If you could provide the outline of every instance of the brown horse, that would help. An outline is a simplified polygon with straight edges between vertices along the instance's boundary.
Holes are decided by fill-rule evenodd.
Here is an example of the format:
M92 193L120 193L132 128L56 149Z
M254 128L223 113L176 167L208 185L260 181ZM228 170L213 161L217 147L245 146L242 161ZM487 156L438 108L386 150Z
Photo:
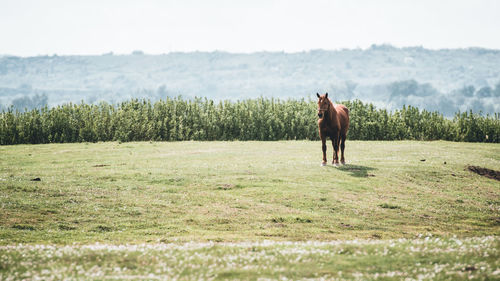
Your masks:
M318 121L319 133L322 143L323 158L322 162L322 166L325 166L327 162L326 157L326 141L327 137L331 138L334 151L332 165L339 166L338 151L340 145L341 155L340 163L345 164L344 151L346 138L349 125L349 111L345 106L340 104L335 105L328 99L328 92L321 96L317 92L318 100L318 115L319 119Z

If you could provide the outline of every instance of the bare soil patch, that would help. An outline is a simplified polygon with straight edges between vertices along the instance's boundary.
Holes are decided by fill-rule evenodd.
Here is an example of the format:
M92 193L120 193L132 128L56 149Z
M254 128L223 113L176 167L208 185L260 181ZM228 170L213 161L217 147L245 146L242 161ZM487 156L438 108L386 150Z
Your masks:
M469 166L466 168L470 171L480 175L483 176L500 181L500 171L498 171L490 169L477 166Z

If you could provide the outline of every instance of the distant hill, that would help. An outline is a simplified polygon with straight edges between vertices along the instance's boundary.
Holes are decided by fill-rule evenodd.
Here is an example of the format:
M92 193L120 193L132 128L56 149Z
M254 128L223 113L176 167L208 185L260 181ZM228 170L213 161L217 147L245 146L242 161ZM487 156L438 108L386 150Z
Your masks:
M11 104L30 107L46 102L53 105L69 102L97 102L101 100L116 102L134 97L161 98L168 96L205 97L216 99L242 99L263 96L271 96L283 98L313 98L316 92L328 92L335 100L360 99L389 109L398 108L405 103L432 110L439 110L449 116L458 110L471 110L491 113L500 112L500 51L477 48L430 50L419 47L399 48L388 45L375 45L368 49L318 50L297 53L265 52L246 54L214 52L171 53L162 55L149 55L138 52L128 55L105 54L100 56L42 56L25 58L9 56L0 57L0 103L4 108Z

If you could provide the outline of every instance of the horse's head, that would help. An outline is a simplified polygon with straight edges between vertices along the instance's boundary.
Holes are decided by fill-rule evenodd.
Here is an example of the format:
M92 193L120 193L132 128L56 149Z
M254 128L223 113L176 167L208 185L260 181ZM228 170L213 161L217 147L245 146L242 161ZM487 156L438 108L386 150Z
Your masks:
M326 93L323 95L319 95L319 93L317 93L318 101L318 116L320 119L324 117L326 112L328 111L331 104L328 98L328 93Z

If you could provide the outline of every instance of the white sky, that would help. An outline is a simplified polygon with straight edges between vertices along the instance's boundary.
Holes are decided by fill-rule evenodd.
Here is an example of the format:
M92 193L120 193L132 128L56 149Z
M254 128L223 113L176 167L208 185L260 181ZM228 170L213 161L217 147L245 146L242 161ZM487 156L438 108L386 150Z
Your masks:
M373 44L388 43L397 46L421 46L434 49L445 48L479 47L500 49L500 0L352 0L336 1L306 0L302 1L260 0L239 1L235 0L180 0L176 1L146 0L0 0L0 54L27 56L50 54L100 54L112 51L118 54L129 53L134 50L141 50L146 53L157 54L175 51L212 51L217 50L233 52L276 51L294 52L315 49L366 48Z

